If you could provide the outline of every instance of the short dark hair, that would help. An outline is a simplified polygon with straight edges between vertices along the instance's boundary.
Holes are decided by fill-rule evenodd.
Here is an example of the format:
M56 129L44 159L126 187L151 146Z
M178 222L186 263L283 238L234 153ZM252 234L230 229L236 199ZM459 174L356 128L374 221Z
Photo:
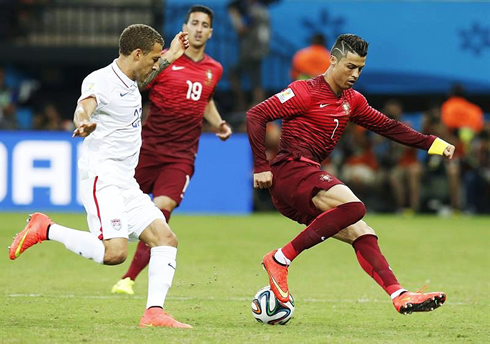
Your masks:
M367 56L369 43L360 37L356 35L352 34L343 34L338 37L331 50L331 54L339 59L339 60L346 56L348 52L354 53L362 57Z
M189 10L186 17L184 24L187 24L189 20L191 14L195 12L201 12L207 14L210 18L210 26L212 29L213 25L213 18L214 14L212 10L208 7L203 5L193 5Z
M147 25L143 24L133 24L124 29L120 37L119 42L119 50L122 55L129 56L133 51L140 48L145 55L152 51L156 43L160 44L163 48L164 41L161 35L153 28Z

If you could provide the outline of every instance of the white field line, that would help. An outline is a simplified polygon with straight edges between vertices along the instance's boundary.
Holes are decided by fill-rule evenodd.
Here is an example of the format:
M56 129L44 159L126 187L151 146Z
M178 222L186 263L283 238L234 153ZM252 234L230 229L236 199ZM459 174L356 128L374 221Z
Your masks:
M15 298L67 298L90 299L119 299L123 298L146 299L146 296L115 295L86 295L64 294L55 295L43 294L10 294L6 297ZM349 299L325 299L307 298L305 299L301 299L301 302L310 303L384 303L389 302L389 300L383 299L384 300L362 298L357 300ZM166 300L185 301L221 301L244 302L251 302L252 298L242 297L229 297L225 298L207 297L176 297L168 296ZM450 302L451 305L468 305L471 303L465 302Z

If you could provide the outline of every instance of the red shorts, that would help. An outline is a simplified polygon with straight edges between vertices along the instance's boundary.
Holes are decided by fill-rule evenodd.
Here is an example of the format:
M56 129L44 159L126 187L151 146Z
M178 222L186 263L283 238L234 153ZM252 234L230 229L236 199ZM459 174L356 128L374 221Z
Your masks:
M302 159L297 159L293 160L286 160L273 164L271 170L273 174L273 181L270 190L273 202L277 210L285 216L302 224L308 225L321 213L312 202L312 198L321 190L329 190L333 185L343 184L340 180L324 171L320 169L320 165L312 161L306 161Z
M153 197L162 196L166 196L177 202L177 206L181 203L191 178L194 173L194 164L189 161L171 162L165 162L159 161L152 156L140 154L138 165L135 172L135 178L139 184L142 191L148 194L153 194Z

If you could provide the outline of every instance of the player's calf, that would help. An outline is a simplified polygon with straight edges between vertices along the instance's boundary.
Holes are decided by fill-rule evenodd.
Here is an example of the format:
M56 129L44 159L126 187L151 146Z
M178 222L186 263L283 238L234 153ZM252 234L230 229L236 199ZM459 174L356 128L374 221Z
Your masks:
M114 238L112 239L104 240L105 251L104 254L104 265L117 265L122 263L126 260L128 252L127 243L127 238Z

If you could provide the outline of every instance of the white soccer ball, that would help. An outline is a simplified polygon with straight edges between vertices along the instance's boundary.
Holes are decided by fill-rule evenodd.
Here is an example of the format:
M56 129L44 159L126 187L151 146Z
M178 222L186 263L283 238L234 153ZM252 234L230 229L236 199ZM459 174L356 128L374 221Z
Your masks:
M283 303L276 299L268 284L268 286L262 288L257 292L252 301L252 313L255 319L259 322L272 325L278 324L283 325L287 323L291 318L294 312L295 307L292 295L289 295L290 301L286 303Z

